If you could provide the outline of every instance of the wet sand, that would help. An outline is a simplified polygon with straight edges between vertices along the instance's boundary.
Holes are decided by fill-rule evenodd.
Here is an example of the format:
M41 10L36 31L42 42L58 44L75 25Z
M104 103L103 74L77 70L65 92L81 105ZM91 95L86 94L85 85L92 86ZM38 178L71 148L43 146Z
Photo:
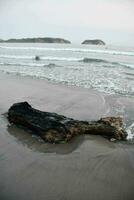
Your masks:
M27 101L36 108L47 111L54 112L78 119L89 120L98 119L103 116L107 116L112 114L116 115L118 114L123 115L126 122L130 121L133 116L133 99L120 97L110 96L94 91L81 88L61 85L49 83L48 81L16 76L6 75L1 74L0 77L0 138L0 199L5 200L45 200L94 200L133 200L134 196L134 146L129 144L120 142L112 143L105 139L99 136L81 136L73 139L70 143L58 145L44 144L41 140L14 126L9 126L4 114L13 103L21 101ZM123 114L125 110L125 115Z

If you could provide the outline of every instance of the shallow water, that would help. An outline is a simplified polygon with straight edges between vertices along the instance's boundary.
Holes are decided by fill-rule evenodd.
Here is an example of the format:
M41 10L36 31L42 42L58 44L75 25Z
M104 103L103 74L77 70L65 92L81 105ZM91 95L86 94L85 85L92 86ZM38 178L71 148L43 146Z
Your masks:
M92 88L96 90L110 94L120 94L120 95L133 97L134 93L134 48L127 47L105 46L96 46L65 44L67 45L55 44L16 44L10 43L12 44L0 43L0 71L6 73L13 73L20 76L33 76L39 78L44 78L54 82L58 82L70 85L74 85L86 88ZM36 55L40 57L40 61L35 61L35 57Z

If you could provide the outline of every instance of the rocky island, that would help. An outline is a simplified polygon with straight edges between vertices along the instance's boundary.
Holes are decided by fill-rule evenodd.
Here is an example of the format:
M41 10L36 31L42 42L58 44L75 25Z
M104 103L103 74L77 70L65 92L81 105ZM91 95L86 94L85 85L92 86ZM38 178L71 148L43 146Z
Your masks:
M99 39L95 39L93 40L84 40L81 44L95 45L105 45L105 42Z
M0 41L0 42L15 43L56 43L64 44L68 44L72 43L68 40L67 40L60 38L43 37L39 37L37 38L29 38L15 39L1 40Z

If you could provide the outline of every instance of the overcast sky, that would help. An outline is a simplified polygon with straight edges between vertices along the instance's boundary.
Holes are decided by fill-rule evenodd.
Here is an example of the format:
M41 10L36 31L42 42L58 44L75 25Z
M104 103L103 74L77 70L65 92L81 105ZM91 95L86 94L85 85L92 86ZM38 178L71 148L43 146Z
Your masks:
M92 39L96 38L103 39L106 43L110 44L114 44L129 45L134 46L134 0L0 0L0 38L6 39L11 38L34 37L60 37L71 40L73 42L80 42L86 39Z

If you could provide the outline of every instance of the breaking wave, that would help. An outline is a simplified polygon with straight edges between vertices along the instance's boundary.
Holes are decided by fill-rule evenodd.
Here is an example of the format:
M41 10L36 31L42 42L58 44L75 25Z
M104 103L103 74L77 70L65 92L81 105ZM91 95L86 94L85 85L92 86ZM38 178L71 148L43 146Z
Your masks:
M70 58L64 57L60 57L46 56L39 56L41 60L46 60L61 61L79 61L83 58L68 57ZM0 58L17 59L31 59L29 60L34 59L35 61L35 56L24 56L10 55L0 55Z
M123 63L115 62L111 62L106 60L94 58L83 58L67 57L55 57L47 56L49 57L40 56L40 60L43 61L58 61L75 62L81 62L90 64L91 63L98 63L102 64L102 66L107 67L122 67L134 70L134 65L132 64ZM39 61L35 61L35 57L36 56L23 56L7 55L0 55L0 58L9 58L13 59L30 60L34 60L34 62L28 63L30 62L23 62L23 61L18 63L16 62L11 62L6 60L5 62L0 62L0 65L7 65L24 66L36 66L41 67L45 65L45 64ZM107 64L108 65L103 65L105 64Z
M0 48L7 49L22 50L32 50L47 51L64 51L79 52L95 53L99 54L97 53L101 54L105 54L120 55L130 56L134 56L134 51L125 51L111 50L103 49L105 50L96 49L80 48L55 48L49 47L51 48L43 47L14 47L0 46Z

